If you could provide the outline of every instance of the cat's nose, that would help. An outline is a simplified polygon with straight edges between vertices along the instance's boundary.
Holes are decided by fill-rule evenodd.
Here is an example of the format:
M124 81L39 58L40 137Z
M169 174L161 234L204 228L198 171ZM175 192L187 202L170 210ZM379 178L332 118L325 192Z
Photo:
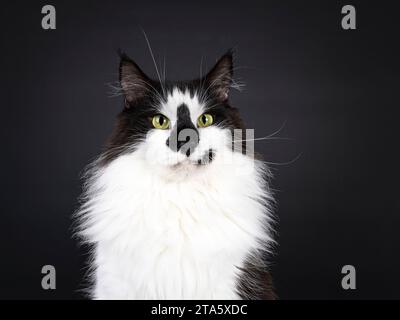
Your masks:
M197 129L193 126L194 127L190 127L181 128L177 127L176 129L172 130L170 137L166 141L167 146L172 150L176 152L180 152L184 154L188 157L193 153L199 142L199 138Z
M177 120L175 125L171 132L170 136L166 142L170 149L176 152L181 152L188 157L192 154L199 142L199 133L197 129L194 125L191 119L189 109L186 104L181 104L177 109Z

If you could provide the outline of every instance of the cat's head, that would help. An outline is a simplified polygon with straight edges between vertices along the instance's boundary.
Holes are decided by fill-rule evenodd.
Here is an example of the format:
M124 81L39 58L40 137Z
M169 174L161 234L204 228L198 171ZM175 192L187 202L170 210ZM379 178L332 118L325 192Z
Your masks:
M118 116L116 126L107 146L103 159L106 163L127 152L136 152L151 165L158 166L168 170L179 170L184 167L192 170L209 165L223 152L232 152L231 133L233 129L243 129L242 121L237 110L229 104L229 92L233 82L233 58L232 51L228 51L205 76L191 81L176 82L152 79L145 74L136 63L126 55L122 53L119 69L119 77L121 89L124 97L124 108Z

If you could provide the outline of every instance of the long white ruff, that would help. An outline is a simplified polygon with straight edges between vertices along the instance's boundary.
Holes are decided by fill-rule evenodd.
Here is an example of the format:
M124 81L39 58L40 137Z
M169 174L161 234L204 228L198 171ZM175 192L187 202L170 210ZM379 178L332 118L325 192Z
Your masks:
M83 197L83 203L76 215L79 223L78 233L93 249L91 297L95 299L240 299L237 288L240 275L245 261L261 251L267 250L272 241L271 230L270 202L272 198L265 181L267 169L262 162L228 148L222 138L213 160L210 164L198 165L183 162L177 166L162 166L151 163L145 155L160 159L159 146L165 145L167 132L154 130L153 134L133 150L119 156L104 166L95 163L90 170ZM222 136L220 129L210 127L200 132L200 144L197 149L200 155L207 148L201 146L201 142L214 140ZM193 112L194 119L198 116Z

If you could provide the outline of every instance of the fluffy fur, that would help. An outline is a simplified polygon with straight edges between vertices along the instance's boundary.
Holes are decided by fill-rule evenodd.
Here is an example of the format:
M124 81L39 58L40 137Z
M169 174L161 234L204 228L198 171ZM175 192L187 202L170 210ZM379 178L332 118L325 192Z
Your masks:
M150 79L126 56L122 56L120 71L126 104L106 150L91 167L88 173L81 207L77 215L79 222L79 233L83 240L93 246L93 287L90 294L96 299L261 299L274 297L264 259L264 254L272 243L270 205L271 198L266 179L268 171L264 163L232 148L231 139L232 129L243 128L236 109L230 107L227 101L227 87L232 83L230 79L219 82L232 68L230 53L227 66L225 55L202 81L174 84L156 82ZM166 142L178 124L177 109L183 105L187 106L192 124L196 124L198 117L205 112L214 114L216 124L206 128L198 128L198 144L190 155L171 149ZM146 123L148 115L161 113L170 119L171 127L167 130L156 130ZM213 154L208 163L199 163L211 149ZM131 70L123 70L127 64ZM130 91L135 83L137 89Z

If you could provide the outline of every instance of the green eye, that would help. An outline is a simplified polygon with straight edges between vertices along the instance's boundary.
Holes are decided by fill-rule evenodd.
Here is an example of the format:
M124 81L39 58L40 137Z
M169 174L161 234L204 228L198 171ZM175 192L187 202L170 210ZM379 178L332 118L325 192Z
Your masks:
M169 128L169 124L170 122L168 118L160 114L156 115L152 118L152 124L156 129L160 129L164 130Z
M208 114L203 114L199 116L197 123L198 127L202 128L207 127L213 124L213 119L212 115Z

